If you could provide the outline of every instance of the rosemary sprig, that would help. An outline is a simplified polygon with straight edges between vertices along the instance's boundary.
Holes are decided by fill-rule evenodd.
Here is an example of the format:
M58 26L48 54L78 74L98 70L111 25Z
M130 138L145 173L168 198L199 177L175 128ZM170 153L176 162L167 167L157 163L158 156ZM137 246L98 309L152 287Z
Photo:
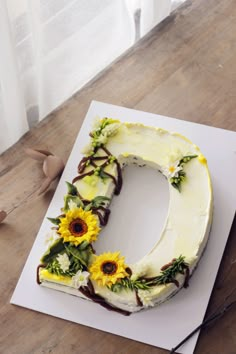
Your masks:
M173 259L170 263L165 266L162 267L162 270L160 275L150 280L149 282L152 286L156 285L160 285L167 284L173 282L175 282L175 278L177 274L184 274L186 269L187 267L188 269L188 265L185 261L185 257L181 255L177 259Z
M148 290L154 286L158 285L162 285L170 283L175 283L178 287L178 283L176 279L177 274L185 274L187 268L188 270L188 265L185 261L185 257L181 255L176 259L174 259L169 263L162 267L161 272L158 276L150 278L144 278L142 277L135 280L128 278L121 279L116 283L111 286L110 290L114 292L118 292L123 289L136 290Z
M143 279L137 280L134 281L129 278L123 278L125 279L120 279L117 283L113 284L109 289L114 292L118 292L124 289L133 291L134 290L146 290L150 289L150 286L145 283L147 282Z
M50 273L58 275L69 276L71 277L75 275L79 270L83 270L83 266L82 265L78 260L74 259L71 260L71 263L69 268L67 271L63 272L57 259L53 259L50 263L47 264L46 268Z

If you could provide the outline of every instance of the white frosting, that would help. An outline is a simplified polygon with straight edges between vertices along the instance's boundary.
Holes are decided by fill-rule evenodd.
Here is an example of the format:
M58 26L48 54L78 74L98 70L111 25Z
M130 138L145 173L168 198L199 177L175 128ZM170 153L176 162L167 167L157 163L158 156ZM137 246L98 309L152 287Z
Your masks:
M198 262L206 245L212 220L213 200L211 182L206 161L197 146L181 135L169 132L159 128L148 127L141 124L124 123L120 125L115 135L107 140L106 148L116 157L122 166L135 162L140 165L146 165L165 173L170 165L175 163L185 156L194 155L199 155L184 165L184 170L186 174L186 179L181 185L181 192L174 188L168 179L170 199L168 215L159 240L150 252L136 263L130 266L133 272L132 279L142 276L149 277L157 276L161 271L161 267L181 255L185 257L185 261L189 264L191 274ZM116 307L132 312L161 303L176 293L184 285L185 275L178 274L176 278L180 285L178 289L174 283L155 286L148 290L138 290L139 297L143 303L143 307L137 304L137 299L134 291L126 290L117 293L113 292L106 287L101 287L93 280L95 292L105 298L107 302ZM93 176L87 183L86 178L78 181L75 184L80 194L87 200L101 195L111 197L114 191L114 182L110 179L103 181L97 176ZM60 280L53 280L42 275L41 280L45 286L61 290L79 296L84 297L79 291L75 292L71 281L63 285ZM106 167L106 171L116 176L116 168L114 164Z

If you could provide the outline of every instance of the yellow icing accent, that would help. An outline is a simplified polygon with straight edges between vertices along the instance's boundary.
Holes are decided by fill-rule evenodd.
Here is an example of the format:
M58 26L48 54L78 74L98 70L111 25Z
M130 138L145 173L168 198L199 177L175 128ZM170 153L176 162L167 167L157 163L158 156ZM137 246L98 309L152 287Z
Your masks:
M169 168L169 172L172 173L176 170L176 167L174 166L170 166Z
M175 133L169 133L172 135L179 137L188 143L193 144L192 141L187 138L181 134L179 133L173 132Z
M207 161L204 155L203 154L199 154L198 157L199 162L203 164L206 164L207 162Z
M130 154L127 152L126 152L121 155L124 157L129 157Z
M158 133L162 134L166 134L169 132L167 130L160 128L156 128L158 127L154 128Z
M120 123L120 121L116 119L110 118L104 118L100 119L100 121L101 123L107 119L107 120L109 123L110 124L116 123Z
M94 199L97 195L98 193L98 189L96 188L92 191L90 191L87 195L87 199L90 200Z
M200 148L196 145L195 144L193 145L196 150L200 151Z
M85 176L81 181L81 183L85 183L85 185L78 187L78 185L77 184L77 189L80 189L82 193L82 196L86 199L91 200L97 196L98 190L98 186L100 178L98 176L94 175L90 176Z
M133 128L131 127L145 127L145 125L141 123L134 123L136 124L129 122L125 122L124 125L129 128L129 127Z
M40 274L40 279L48 280L53 281L59 281L68 284L71 282L71 278L67 276L53 274L51 273L46 269L41 269Z
M94 175L90 176L85 176L83 179L84 182L93 187L96 186L96 185L98 181L98 177Z

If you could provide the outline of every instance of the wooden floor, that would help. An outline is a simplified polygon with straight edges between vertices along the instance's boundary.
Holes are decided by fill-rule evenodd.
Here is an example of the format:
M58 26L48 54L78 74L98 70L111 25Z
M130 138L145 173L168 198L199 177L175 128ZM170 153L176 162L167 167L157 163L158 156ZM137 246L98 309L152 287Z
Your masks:
M167 353L166 351L113 335L14 306L9 304L10 299L55 189L56 181L45 195L37 196L37 191L42 181L43 175L40 165L26 156L23 148L30 147L44 148L60 156L66 162L91 100L96 100L169 116L231 130L236 130L236 0L193 0L188 1L143 39L39 125L27 134L14 146L0 157L0 209L6 210L9 214L5 222L0 225L0 316L1 320L0 343L0 354L40 354L45 353L62 354L66 353L101 354L155 354ZM195 354L236 354L236 306L216 324L202 331ZM208 313L212 312L236 284L236 222L234 222L208 309Z

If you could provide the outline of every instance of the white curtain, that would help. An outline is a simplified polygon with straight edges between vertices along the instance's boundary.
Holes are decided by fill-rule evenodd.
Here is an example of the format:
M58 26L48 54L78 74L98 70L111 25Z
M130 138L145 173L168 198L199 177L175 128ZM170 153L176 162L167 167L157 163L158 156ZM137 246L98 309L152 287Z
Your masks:
M0 154L17 141L25 132L55 109L86 83L127 49L140 37L144 35L154 26L169 14L174 1L168 0L0 0Z

